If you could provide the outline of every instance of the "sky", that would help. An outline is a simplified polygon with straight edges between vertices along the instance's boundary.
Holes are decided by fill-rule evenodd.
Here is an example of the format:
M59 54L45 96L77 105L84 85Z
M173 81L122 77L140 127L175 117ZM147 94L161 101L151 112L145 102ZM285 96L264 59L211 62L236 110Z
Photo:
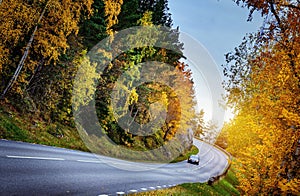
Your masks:
M221 78L223 81L222 69L221 65L225 63L224 55L229 52L234 50L241 42L246 33L257 32L263 24L263 21L257 13L251 22L247 22L248 15L249 11L236 5L232 0L169 0L169 6L173 21L173 28L179 26L179 30L189 36L194 38L196 42L207 50L207 54L203 54L210 57L214 61L216 69L218 69ZM196 95L198 103L200 109L204 109L205 115L205 120L212 120L213 112L213 108L212 104L214 95L213 93L214 89L210 84L211 78L202 73L208 70L206 70L198 64L192 63L191 68L196 87ZM232 116L231 112L226 112L225 119L226 121Z

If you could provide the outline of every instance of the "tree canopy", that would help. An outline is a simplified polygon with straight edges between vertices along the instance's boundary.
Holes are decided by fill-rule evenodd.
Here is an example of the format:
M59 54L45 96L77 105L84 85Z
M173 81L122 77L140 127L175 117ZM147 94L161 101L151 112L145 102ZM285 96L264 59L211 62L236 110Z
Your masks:
M299 158L300 124L300 101L299 97L300 91L300 39L299 34L300 26L300 8L299 1L247 0L236 0L236 4L250 8L249 20L252 20L252 14L256 11L260 12L265 21L262 27L259 31L244 38L243 43L232 52L226 55L227 63L224 67L224 73L228 80L225 84L228 94L228 104L234 107L236 111L236 116L224 130L228 138L228 149L236 158L236 167L240 183L239 187L244 194L251 195L257 194L296 195L300 193L300 163Z
M181 62L183 46L180 42L178 29L171 29L172 21L167 0L155 0L151 1L137 0L80 0L70 1L46 0L36 1L9 0L0 2L0 82L1 104L8 105L21 114L30 115L33 121L40 120L48 124L59 122L70 127L75 132L72 108L72 94L76 91L86 93L81 96L77 96L75 108L84 105L88 105L90 100L95 99L99 122L111 140L120 145L140 150L154 149L163 145L174 137L182 125L181 130L186 130L193 126L200 126L195 121L196 116L193 83L188 65ZM164 48L149 46L134 48L124 52L115 59L111 61L103 73L97 73L97 64L89 62L88 52L99 42L108 37L112 38L109 42L114 43L114 35L123 30L135 26L155 26L168 28L161 41L172 45L177 52ZM168 116L154 130L154 134L144 137L132 134L128 129L119 126L118 121L124 117L123 112L115 113L112 107L111 95L116 84L122 80L124 73L133 80L124 84L121 89L130 93L130 98L123 107L130 110L135 123L146 124L165 112ZM164 84L149 82L133 89L133 82L139 79L146 62L158 62L155 67L149 68L148 73L160 71L161 77L171 78L177 89L173 89ZM80 76L81 86L73 90L75 76ZM167 72L164 68L163 64L167 64L174 70ZM191 95L180 101L179 94ZM115 96L122 97L122 90ZM94 82L98 80L98 86L94 87ZM81 70L83 64L87 67ZM108 51L107 58L111 55ZM176 73L181 78L176 78ZM200 119L204 115L198 115Z

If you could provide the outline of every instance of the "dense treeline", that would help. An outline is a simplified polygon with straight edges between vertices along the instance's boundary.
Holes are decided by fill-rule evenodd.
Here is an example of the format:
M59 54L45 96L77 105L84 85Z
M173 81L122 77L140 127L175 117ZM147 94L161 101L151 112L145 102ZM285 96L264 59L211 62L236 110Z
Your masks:
M235 51L226 55L227 64L224 68L224 73L228 80L225 85L228 92L228 104L235 108L236 114L235 118L223 128L223 133L219 139L223 145L227 145L227 149L235 158L234 168L236 169L241 193L247 195L300 195L300 96L300 21L300 1L270 0L236 0L236 4L250 8L249 20L251 20L253 12L259 11L264 18L264 23L259 32L254 34L249 34Z
M72 108L72 101L73 85L78 69L85 60L86 53L100 41L109 36L113 37L114 33L133 26L146 26L159 25L167 27L173 26L167 0L155 0L151 1L137 0L130 0L126 1L120 0L78 0L74 1L42 0L37 1L10 0L0 2L0 67L1 83L0 88L2 105L8 105L23 115L30 115L34 119L38 119L50 124L58 122L74 128ZM92 74L96 69L86 70L87 77L96 78L100 81L95 91L96 107L99 121L109 137L116 143L142 150L156 148L174 137L182 123L187 126L180 128L186 130L191 127L200 127L195 119L197 114L194 110L195 103L194 98L193 83L188 66L179 60L184 56L180 53L160 48L146 46L142 48L134 48L123 53L113 60L110 65L100 77ZM115 83L123 72L135 66L136 78L141 70L141 64L148 61L155 61L170 64L183 75L182 81L177 81L182 93L189 93L181 104L175 92L171 89L161 84L153 83L144 84L138 88L132 90L130 103L126 105L137 123L145 124L151 120L156 111L151 105L157 103L164 105L168 117L153 135L145 137L137 136L122 128L118 124L118 118L122 118L122 115L114 116L111 106L111 94ZM180 52L183 46L178 39L179 34L177 30L170 29L165 41L171 42Z

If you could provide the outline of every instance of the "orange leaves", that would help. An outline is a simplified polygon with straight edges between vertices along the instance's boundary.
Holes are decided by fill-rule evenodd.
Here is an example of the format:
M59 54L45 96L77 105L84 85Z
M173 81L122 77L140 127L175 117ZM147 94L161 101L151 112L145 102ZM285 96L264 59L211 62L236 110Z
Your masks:
M236 62L242 62L243 69L250 70L248 73L242 71L238 64L232 64L230 70L233 74L225 72L233 77L229 78L232 82L228 92L230 93L229 102L236 102L238 114L229 127L226 128L228 132L228 150L236 156L236 166L239 172L238 176L240 183L240 187L243 193L251 195L260 194L264 195L273 194L299 194L299 178L300 174L299 169L300 165L297 153L297 144L300 139L300 64L300 36L299 31L300 9L299 4L292 3L290 1L240 0L247 6L254 9L263 11L263 15L270 12L273 16L270 20L268 26L264 30L265 36L258 35L255 40L258 47L247 48L242 45L239 47L244 47L240 54L231 56ZM253 43L253 37L248 36L245 41ZM251 60L243 61L244 58L251 57ZM239 94L244 96L242 100L239 98ZM242 74L244 74L242 78L238 78Z
M281 190L283 194L284 195L291 194L295 195L299 195L300 193L300 180L298 179L294 179L290 181L288 181L285 179L284 179L278 183L278 185Z
M285 120L283 121L287 121L289 127L290 126L294 126L295 129L297 127L295 126L300 127L300 118L299 113L293 112L289 112L287 109L283 108L282 111L282 115L279 117L281 117Z

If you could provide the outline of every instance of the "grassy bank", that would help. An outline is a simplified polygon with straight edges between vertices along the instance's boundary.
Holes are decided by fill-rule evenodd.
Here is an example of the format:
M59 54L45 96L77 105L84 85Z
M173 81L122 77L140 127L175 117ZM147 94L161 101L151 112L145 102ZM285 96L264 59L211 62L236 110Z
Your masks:
M63 125L59 123L47 123L41 120L33 120L28 116L24 115L20 116L17 112L13 112L6 109L0 106L0 139L6 139L10 140L41 144L66 148L84 151L88 151L85 145L81 139L76 129L70 126Z
M47 122L35 116L26 115L22 115L12 109L4 107L0 105L0 139L6 139L10 140L41 144L66 148L84 151L89 151L79 135L79 134L76 128L69 125L64 125L60 123L55 123ZM187 159L190 154L197 154L198 150L194 145L189 151L172 161L173 163L182 161ZM106 153L108 156L118 154L113 148L107 148L108 150L112 150ZM122 153L121 155L120 152L118 157L122 159L126 159L131 156ZM145 157L140 157L141 161L144 160L149 160ZM148 154L144 153L146 157L146 155ZM140 160L136 158L135 160ZM132 156L132 152L130 155Z
M41 120L39 121L30 119L30 117L19 116L17 112L8 112L2 107L0 107L0 139L4 139L34 143L42 144L84 151L89 151L81 139L76 128L56 123L47 123ZM149 192L144 192L135 195L155 196L158 195L217 195L223 196L224 195L239 195L239 192L234 188L237 184L237 180L231 170L224 178L212 185L208 185L207 183L186 183L169 189L165 189ZM194 146L184 155L180 156L172 162L178 162L186 160L192 154L198 154L198 149Z
M180 185L167 189L158 190L149 192L144 192L133 195L140 196L163 196L170 195L175 196L188 195L192 196L196 195L215 196L236 196L240 195L238 191L235 187L238 183L236 178L234 174L230 169L227 174L224 178L217 182L212 185L208 185L207 183L187 183Z

